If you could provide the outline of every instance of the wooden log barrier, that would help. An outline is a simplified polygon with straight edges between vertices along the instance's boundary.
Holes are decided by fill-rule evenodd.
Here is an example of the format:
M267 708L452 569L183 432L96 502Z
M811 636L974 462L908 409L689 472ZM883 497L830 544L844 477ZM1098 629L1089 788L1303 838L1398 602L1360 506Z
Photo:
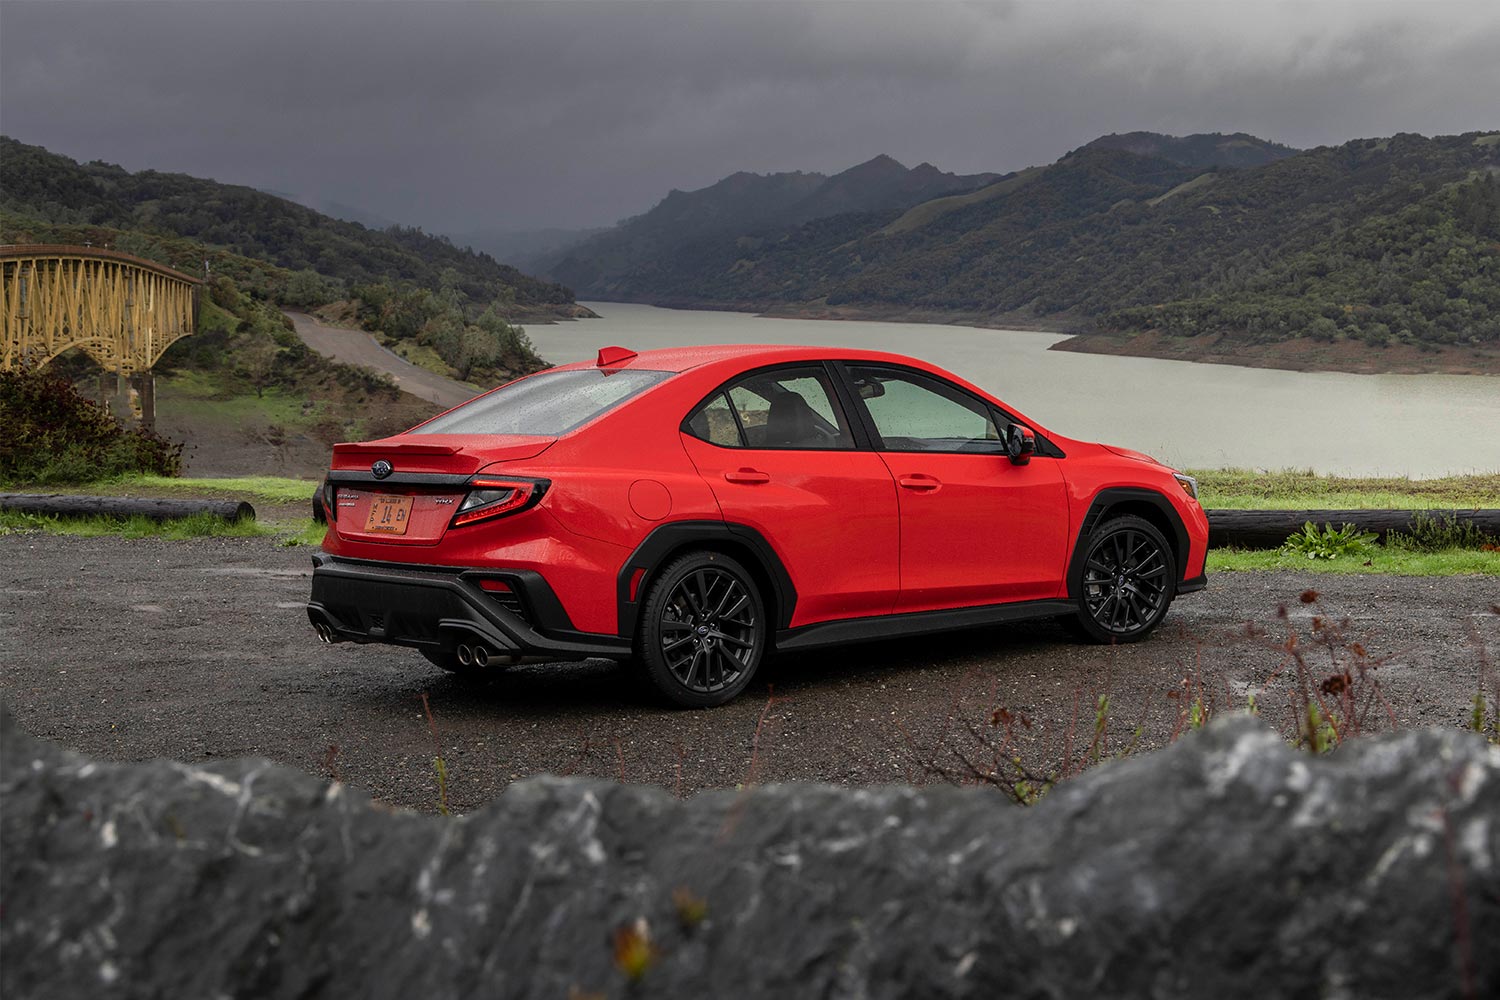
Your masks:
M254 520L256 515L253 507L248 502L227 500L139 498L77 495L0 493L0 510L64 517L81 517L104 516L120 518L142 516L159 521L175 519L206 513L227 521Z
M1329 523L1336 529L1347 523L1356 525L1360 530L1375 532L1382 540L1391 532L1410 532L1414 518L1419 515L1452 523L1467 522L1485 532L1500 536L1500 509L1387 510L1357 509L1349 510L1206 510L1210 526L1209 547L1230 546L1252 549L1279 548L1291 534L1301 531L1305 523L1311 521L1318 529Z

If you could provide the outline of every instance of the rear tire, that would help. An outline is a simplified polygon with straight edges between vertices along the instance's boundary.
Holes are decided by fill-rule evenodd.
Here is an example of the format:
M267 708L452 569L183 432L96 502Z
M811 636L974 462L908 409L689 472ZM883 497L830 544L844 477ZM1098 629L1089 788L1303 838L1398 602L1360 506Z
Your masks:
M669 700L683 707L712 707L729 702L748 686L766 651L768 635L764 603L752 575L735 559L715 551L699 550L684 554L664 567L653 582L643 606L637 645L637 657L651 683Z
M1073 582L1079 605L1077 613L1065 621L1071 631L1094 643L1131 643L1145 638L1161 623L1175 595L1177 569L1172 549L1160 530L1140 516L1121 516L1101 523L1084 543L1086 555L1077 578Z

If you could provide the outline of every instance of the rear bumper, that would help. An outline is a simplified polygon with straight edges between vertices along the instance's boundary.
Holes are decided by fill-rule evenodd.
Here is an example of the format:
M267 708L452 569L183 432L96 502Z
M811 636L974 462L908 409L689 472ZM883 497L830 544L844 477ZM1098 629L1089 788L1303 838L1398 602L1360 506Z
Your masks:
M500 653L561 659L628 658L632 652L629 640L615 636L575 631L553 591L539 573L527 570L482 570L387 563L341 558L321 553L315 555L311 598L306 609L313 625L327 625L335 641L394 644L431 651L453 650L458 643L481 641ZM494 593L480 587L484 580L505 582L510 592Z

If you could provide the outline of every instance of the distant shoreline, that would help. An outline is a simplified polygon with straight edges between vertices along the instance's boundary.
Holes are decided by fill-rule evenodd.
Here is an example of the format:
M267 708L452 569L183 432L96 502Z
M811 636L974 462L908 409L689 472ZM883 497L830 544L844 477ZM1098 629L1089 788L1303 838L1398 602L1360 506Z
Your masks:
M1396 344L1376 349L1357 341L1322 342L1306 338L1251 344L1233 342L1223 336L1173 337L1154 332L1128 335L1105 334L1091 331L1087 319L1061 314L1046 321L1027 315L949 311L890 306L723 302L691 300L671 301L614 300L620 304L649 305L667 309L749 313L768 318L910 323L1046 333L1066 337L1048 349L1066 352L1151 358L1303 372L1326 372L1356 374L1428 374L1500 376L1500 345L1481 347ZM587 301L609 302L613 300L591 298Z
M1398 344L1378 349L1352 340L1328 342L1303 338L1260 344L1237 344L1221 336L1173 337L1154 332L1121 336L1097 334L1078 335L1050 346L1051 350L1105 355L1142 357L1304 372L1329 372L1359 374L1428 374L1500 376L1500 345L1484 347L1435 346L1425 350L1414 345Z

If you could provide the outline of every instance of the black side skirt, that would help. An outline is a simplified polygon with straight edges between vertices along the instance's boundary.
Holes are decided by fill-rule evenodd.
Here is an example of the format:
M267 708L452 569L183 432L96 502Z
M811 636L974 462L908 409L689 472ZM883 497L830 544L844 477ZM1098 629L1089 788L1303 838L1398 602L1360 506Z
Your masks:
M1057 599L1021 602L840 620L777 631L775 646L778 651L786 652L812 649L845 643L905 637L1077 613L1077 601Z

